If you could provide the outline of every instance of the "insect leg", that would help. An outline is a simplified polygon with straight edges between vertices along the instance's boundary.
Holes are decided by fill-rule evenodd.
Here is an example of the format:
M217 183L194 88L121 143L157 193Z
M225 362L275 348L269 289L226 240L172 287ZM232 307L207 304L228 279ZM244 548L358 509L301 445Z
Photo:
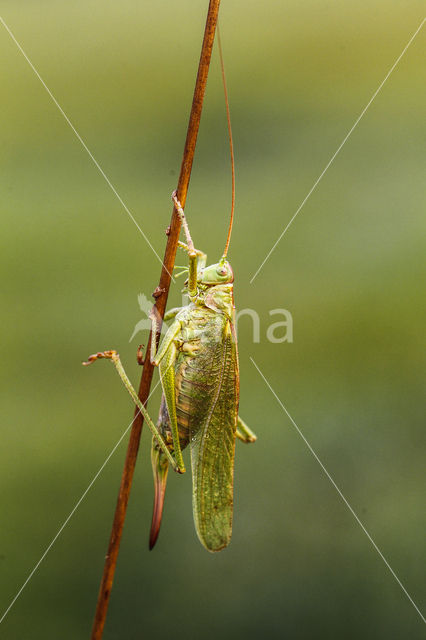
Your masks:
M186 248L189 258L188 292L190 297L195 297L197 290L197 252L194 246L185 215L181 204L177 198L177 194L175 190L172 194L172 198L177 212L181 220L187 242L187 246Z
M177 420L176 405L175 378L175 374L174 365L178 354L178 350L176 345L172 338L161 358L160 369L160 374L161 382L169 416L173 442L174 456L179 469L184 469L184 465L180 443ZM162 355L159 352L158 356Z
M182 462L182 466L178 464L171 454L157 428L149 415L147 410L141 402L126 373L122 365L119 355L116 351L111 350L109 351L99 352L89 357L87 361L82 364L88 365L97 360L104 358L112 361L124 385L142 414L152 434L163 452L174 469L180 473L185 473L183 462L181 453L180 458Z
M155 338L153 341L151 351L156 357L151 362L156 366L160 366L160 377L170 419L170 426L172 433L173 443L173 447L178 468L184 471L184 466L180 444L178 431L176 411L175 388L175 380L174 365L178 351L174 341L181 330L181 321L175 320L168 330L160 346L158 353L155 355ZM156 329L158 325L156 317L152 315L152 336L155 336Z
M172 194L172 199L174 203L177 212L181 220L184 231L188 245L187 249L188 253L196 253L185 215L183 208L177 197L177 193L175 190ZM182 242L180 246L182 246Z
M245 443L252 443L256 441L257 437L250 429L242 419L238 416L237 426L236 437Z
M151 363L157 366L164 354L165 350L163 346L167 347L170 342L176 335L177 331L175 331L169 340L169 332L167 332L161 345L160 346L160 357L157 356L157 349L156 336L159 331L159 319L155 307L154 307L150 314L151 324ZM163 320L167 322L175 317L181 309L180 307L170 309L165 315ZM180 329L180 324L175 323L170 327Z
M198 269L202 269L205 267L207 259L207 255L203 252L201 251L196 249L195 251L196 251L198 259ZM190 249L189 249L188 245L180 241L178 241L178 247L182 248L184 250L189 254Z
M177 308L173 308L166 312L164 316L164 321L166 321L166 322L174 318L179 312L182 308L183 307L175 307Z
M160 345L158 352L156 348L155 335L158 329L158 319L151 315L152 327L151 356L151 362L156 366L158 366L166 354L168 349L180 331L181 329L181 323L177 320L170 326L163 340Z

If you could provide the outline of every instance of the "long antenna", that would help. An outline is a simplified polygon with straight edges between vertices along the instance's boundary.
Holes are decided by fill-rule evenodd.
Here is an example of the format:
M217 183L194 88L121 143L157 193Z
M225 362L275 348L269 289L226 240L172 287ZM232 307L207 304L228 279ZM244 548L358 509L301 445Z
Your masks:
M117 561L127 508L140 441L143 422L143 415L137 410L132 426L115 513L97 604L91 640L101 640L105 623ZM199 126L216 27L220 0L210 0L193 99L178 184L178 198L184 207L191 173ZM181 225L179 216L174 207L164 258L164 263L158 287L159 295L156 299L155 308L160 317L163 318L167 302L171 279L170 274L173 270ZM138 396L145 405L149 396L154 367L150 359L150 339L148 344Z
M225 98L227 119L229 139L232 175L232 197L230 221L229 225L227 238L223 256L226 257L229 247L234 217L235 203L235 173L234 152L232 132L230 115L228 95L226 82L224 65L219 26L217 23L217 35L221 69Z

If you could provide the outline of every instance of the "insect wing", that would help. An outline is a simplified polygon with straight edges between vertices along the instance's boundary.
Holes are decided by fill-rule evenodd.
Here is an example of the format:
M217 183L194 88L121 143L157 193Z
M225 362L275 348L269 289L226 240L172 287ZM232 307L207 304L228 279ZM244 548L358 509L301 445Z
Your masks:
M238 412L239 390L239 380L237 346L233 327L229 321L225 324L223 341L216 352L214 377L216 381L212 396L212 403L203 422L191 442L191 457L193 480L193 508L195 524L200 541L208 550L213 552L221 550L229 544L232 532L234 459L236 427Z

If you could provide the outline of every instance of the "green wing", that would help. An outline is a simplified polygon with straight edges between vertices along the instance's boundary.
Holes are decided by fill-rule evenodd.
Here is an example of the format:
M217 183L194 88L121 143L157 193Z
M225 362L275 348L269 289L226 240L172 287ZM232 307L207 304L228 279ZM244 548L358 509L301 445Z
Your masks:
M235 442L239 395L239 378L237 349L235 335L231 323L227 320L223 327L222 340L214 341L205 358L205 366L198 369L198 385L209 387L209 393L204 398L204 407L200 407L198 425L191 426L191 457L193 481L193 511L196 530L200 540L207 550L214 552L222 549L229 544L232 532L233 500L233 485Z

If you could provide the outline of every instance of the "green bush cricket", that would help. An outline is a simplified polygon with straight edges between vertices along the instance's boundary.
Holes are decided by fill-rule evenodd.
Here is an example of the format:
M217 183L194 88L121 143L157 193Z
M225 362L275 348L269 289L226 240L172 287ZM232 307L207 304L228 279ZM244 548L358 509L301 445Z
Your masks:
M102 358L110 359L114 364L123 382L143 416L153 435L151 455L153 470L155 494L149 545L151 550L156 542L160 529L169 464L178 473L185 473L182 450L189 445L191 454L194 522L199 539L207 550L213 552L219 551L229 544L232 532L234 459L236 438L246 443L254 442L257 438L238 415L239 399L239 371L233 290L234 274L227 257L234 214L235 192L235 178L232 136L226 87L221 56L231 154L232 178L232 197L231 218L224 252L218 263L206 266L207 255L195 249L183 209L174 191L172 197L185 234L186 242L177 245L187 253L189 260L185 290L190 302L185 306L169 310L163 320L173 320L157 351L156 336L161 326L153 310L150 316L152 325L151 362L158 367L163 392L157 426L144 407L126 374L116 351L104 351L90 356L85 365Z

